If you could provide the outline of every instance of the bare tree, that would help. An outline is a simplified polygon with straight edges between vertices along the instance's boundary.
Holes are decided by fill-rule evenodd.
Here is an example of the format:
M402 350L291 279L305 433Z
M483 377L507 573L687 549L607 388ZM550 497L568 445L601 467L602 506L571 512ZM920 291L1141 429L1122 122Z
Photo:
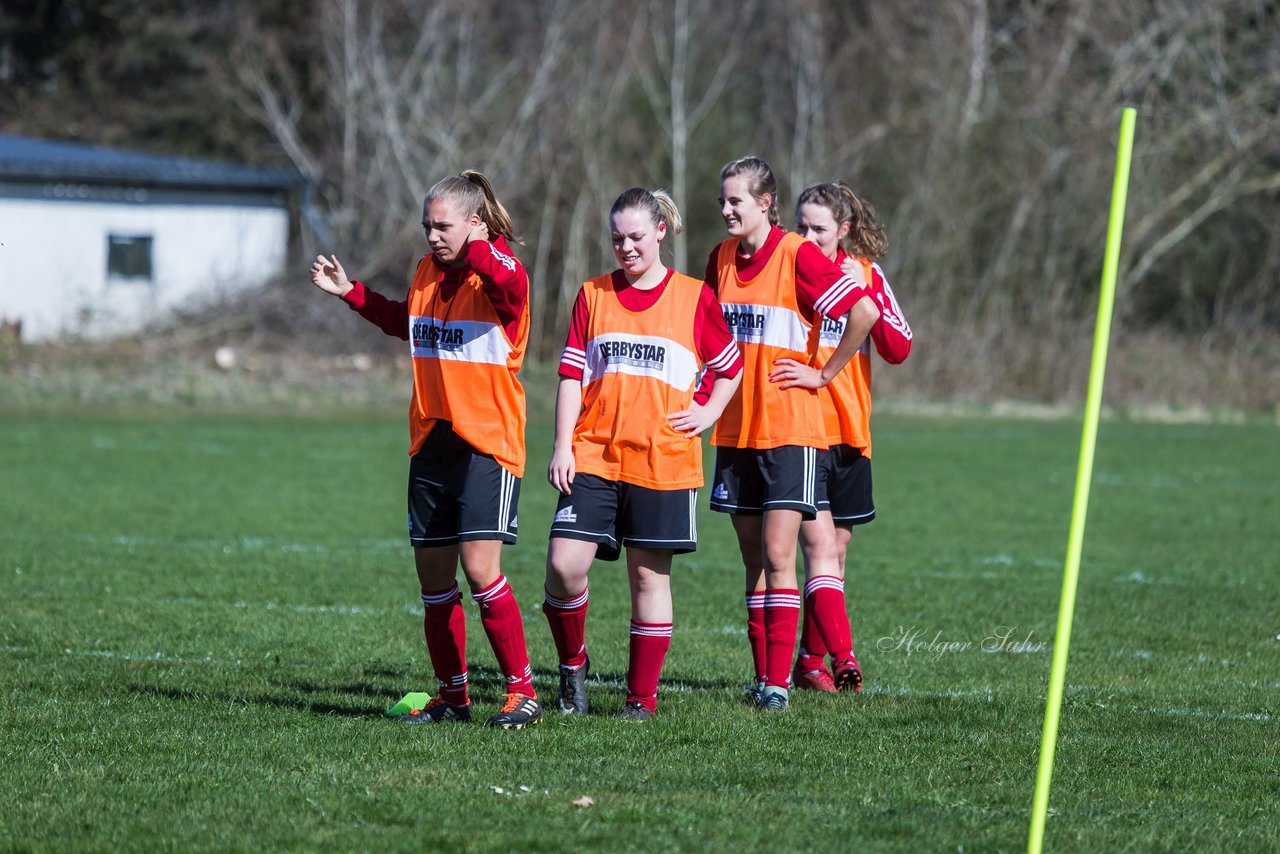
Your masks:
M338 249L356 251L368 269L401 271L418 245L415 207L430 181L469 165L489 169L525 229L527 261L533 274L538 356L554 357L577 283L611 264L603 229L608 202L626 185L668 183L698 238L720 232L697 187L726 158L751 151L768 157L791 194L813 181L845 178L875 204L888 229L891 251L883 263L912 300L921 329L950 337L925 350L917 363L929 383L966 384L986 395L1008 386L1050 397L1075 394L1075 380L1063 374L1091 311L1120 106L1135 102L1141 113L1124 257L1121 311L1131 324L1280 324L1280 244L1274 229L1280 192L1280 40L1274 38L1280 12L1263 0L1028 3L1017 0L907 0L897 3L714 4L711 0L646 0L609 4L458 2L325 0L305 33L264 26L248 6L225 75L243 106L265 126L300 170L314 179ZM687 241L676 241L675 266L688 270ZM957 377L954 364L980 365L980 376Z
M688 177L690 148L693 134L711 115L733 80L741 54L756 15L757 0L735 4L726 16L726 8L706 0L654 0L647 8L651 53L636 53L638 76L662 133L661 141L668 149L671 159L671 191L678 204L687 204L689 197ZM688 258L686 242L676 241L674 264L677 269L687 270ZM699 33L698 45L693 45L693 32Z

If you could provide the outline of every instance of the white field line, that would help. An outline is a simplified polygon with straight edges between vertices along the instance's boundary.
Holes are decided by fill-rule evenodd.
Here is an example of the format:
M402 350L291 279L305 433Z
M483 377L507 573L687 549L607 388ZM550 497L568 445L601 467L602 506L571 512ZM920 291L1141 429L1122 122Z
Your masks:
M1248 580L1238 579L1228 579L1209 581L1197 579L1187 579L1151 576L1139 568L1127 574L1113 577L1112 582L1120 584L1133 584L1184 587L1220 587L1265 590L1271 593L1271 588L1260 583L1254 583Z
M1184 480L1159 475L1150 477L1138 478L1102 472L1095 472L1092 478L1094 484L1103 486L1118 487L1132 487L1154 489L1183 489L1186 485ZM1199 484L1203 479L1195 475L1192 482Z
M1216 668L1224 668L1236 666L1237 662L1233 659L1212 657L1203 653L1199 653L1192 657L1188 656L1181 658L1185 662L1198 665L1210 665ZM1135 649L1119 648L1110 655L1114 658L1133 658L1141 660L1150 660L1156 656L1152 651L1145 649Z
M23 542L54 540L98 547L104 546L185 548L221 551L229 555L232 551L292 553L311 553L322 554L332 552L361 551L399 552L409 556L410 547L406 539L367 539L346 541L333 546L311 542L299 542L263 537L247 536L232 540L217 539L156 538L123 534L111 536L100 536L73 533L44 536L32 536L16 530L0 533L0 539Z
M1133 709L1132 713L1170 717L1199 718L1219 720L1270 722L1274 717L1269 713L1235 713L1218 710L1210 710L1190 708L1146 708L1144 709Z
M63 648L61 654L72 657L95 658L128 662L156 662L169 664L192 665L241 666L242 659L222 660L209 656L198 658L185 658L158 651L150 654L129 653L112 650L78 650ZM871 683L864 688L863 695L903 698L938 699L970 699L977 698L990 702L994 700L995 692L992 686L988 685L973 689L949 689L942 691L922 691L903 686L888 686ZM1222 710L1177 707L1155 708L1131 708L1130 713L1156 716L1249 722L1271 722L1275 716L1264 712L1241 713ZM660 684L660 693L694 693L699 690L683 682L663 680ZM625 678L617 677L607 679L592 675L587 681L589 685L622 689L627 689ZM38 655L39 651L25 646L7 645L3 649L7 655ZM536 684L549 686L558 684L558 675L549 673L536 673L532 678ZM500 682L500 677L477 674L476 682ZM1084 692L1096 690L1087 686L1067 686L1074 692Z
M872 683L865 685L862 693L865 695L908 698L943 699L960 699L981 698L990 703L994 698L994 691L990 685L975 689L962 690L958 689L948 689L944 691L921 691L902 686L884 686Z
M1111 657L1116 658L1133 658L1141 660L1149 660L1153 658L1153 654L1150 650L1140 649L1129 650L1124 647L1113 652Z
M1161 475L1146 477L1138 477L1100 472L1095 472L1092 477L1092 484L1104 487L1122 487L1157 490L1168 489L1183 489L1189 486L1188 481ZM1067 482L1068 478L1064 473L1054 472L1049 475L1049 482L1056 485ZM1203 476L1195 475L1190 480L1190 484L1200 485L1203 481Z
M1194 718L1248 722L1270 722L1275 717L1271 714L1262 712L1239 713L1222 710L1175 707L1156 708L1129 708L1130 713L1165 717ZM992 686L969 690L949 690L940 692L920 691L901 686L893 687L871 684L864 688L863 695L915 698L948 699L966 699L979 696L989 702L995 698ZM1097 690L1087 686L1071 685L1071 691L1086 691Z
M227 456L264 458L277 456L276 452L249 444L240 444L212 441L162 443L127 438L123 439L110 436L97 435L90 438L89 443L94 450L136 453L181 453L206 456ZM358 452L317 448L301 450L296 456L301 459L329 461L350 461L364 459ZM32 444L40 438L22 437L24 444Z
M1128 574L1114 577L1113 582L1123 584L1149 584L1171 586L1189 586L1196 582L1150 576L1141 570L1134 570Z
M338 605L281 605L274 602L269 602L262 604L252 604L237 600L232 606L238 609L260 609L270 611L278 610L309 614L315 613L354 616L385 616L389 613L385 610L358 606ZM190 604L203 604L193 602Z
M746 626L698 627L684 627L677 624L673 628L673 634L706 634L730 636L746 636Z
M989 571L977 572L959 570L953 572L931 571L914 571L910 574L912 579L926 579L956 581L971 581L976 579L989 580L1002 580L1008 577L996 572Z
M209 656L198 658L186 658L174 656L158 651L151 654L129 653L111 650L76 650L69 648L63 648L61 654L72 657L87 658L97 658L130 662L155 662L185 665L201 664L206 665L222 665L239 666L243 662L239 659L231 660L222 660ZM13 655L38 654L44 651L22 646L4 646L5 653Z

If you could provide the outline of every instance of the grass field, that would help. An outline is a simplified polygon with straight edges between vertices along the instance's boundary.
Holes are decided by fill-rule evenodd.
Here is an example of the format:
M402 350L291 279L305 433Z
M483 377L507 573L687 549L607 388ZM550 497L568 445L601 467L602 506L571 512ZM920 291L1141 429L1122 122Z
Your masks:
M1079 422L885 416L876 419L878 521L856 535L849 585L855 644L869 681L862 696L797 694L787 715L763 716L740 699L750 666L743 629L741 573L726 518L703 514L700 551L675 563L676 626L655 721L645 727L618 723L626 664L627 595L621 566L597 563L591 592L592 715L513 734L472 725L405 728L380 715L406 689L433 689L403 522L404 424L398 413L336 419L239 416L68 416L11 412L0 418L0 849L703 850L851 849L1017 851L1025 845L1079 439ZM1280 593L1280 434L1274 425L1187 426L1108 421L1102 425L1047 835L1048 850L1280 850ZM550 443L545 424L532 424L520 543L507 551L506 571L524 608L538 689L553 699L555 654L539 605L552 494L541 475ZM470 601L473 691L480 717L496 709L502 687Z

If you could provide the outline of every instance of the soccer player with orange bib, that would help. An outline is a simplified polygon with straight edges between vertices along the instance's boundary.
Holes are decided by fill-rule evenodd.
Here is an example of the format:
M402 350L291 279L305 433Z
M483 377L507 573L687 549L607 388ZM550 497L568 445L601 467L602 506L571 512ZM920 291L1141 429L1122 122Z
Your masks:
M616 561L625 546L632 607L627 694L622 720L647 722L655 713L659 675L670 644L673 616L670 576L673 555L696 549L696 491L703 483L700 434L716 420L738 387L743 361L712 290L700 281L667 268L660 259L661 241L682 229L679 211L667 193L636 187L619 195L610 212L611 238L619 269L585 282L577 296L559 370L553 454L548 470L548 481L561 493L550 533L544 609L558 653L560 677L559 707L565 714L587 714L586 682L590 665L585 640L589 572L594 558ZM694 402L705 368L716 375L704 403Z
M721 171L720 210L730 237L711 252L705 280L715 287L727 322L742 351L745 365L740 389L717 423L711 441L717 448L711 509L731 514L745 570L748 637L757 679L751 694L760 710L779 711L787 709L800 605L795 566L797 540L802 520L817 517L820 459L828 445L818 390L842 370L880 315L870 295L804 238L779 229L776 180L768 163L754 156L729 162ZM834 575L838 570L834 528L829 521L815 529L810 550L812 573ZM845 330L834 352L820 369L815 371L817 336L810 333L825 319L845 320Z
M886 362L899 365L911 354L912 331L877 260L887 246L883 228L876 220L873 206L858 197L844 181L811 186L800 195L797 205L797 233L814 244L872 296L881 314L848 366L820 390L829 449L824 462L825 498L820 496L818 518L801 524L801 547L806 559L806 578L800 646L792 681L797 687L828 692L862 690L862 672L854 654L844 592L846 559L853 527L873 521L876 513L872 492L870 415L871 409L871 343ZM810 564L809 554L828 525L833 523L838 553L837 572L829 574ZM823 322L819 331L818 366L830 359L843 333L843 320ZM825 660L830 655L830 670Z
M436 183L423 200L423 226L431 251L420 259L405 301L393 301L348 278L337 257L318 257L312 267L312 281L388 334L410 342L414 383L409 415L411 436L408 493L409 533L422 594L425 639L440 690L430 703L398 718L407 723L470 721L465 617L456 577L459 562L507 685L503 709L488 719L488 725L516 730L539 722L543 712L534 691L520 608L500 565L502 545L516 541L518 496L525 465L525 393L516 375L525 357L529 328L529 278L508 244L514 239L512 222L483 174L469 170Z

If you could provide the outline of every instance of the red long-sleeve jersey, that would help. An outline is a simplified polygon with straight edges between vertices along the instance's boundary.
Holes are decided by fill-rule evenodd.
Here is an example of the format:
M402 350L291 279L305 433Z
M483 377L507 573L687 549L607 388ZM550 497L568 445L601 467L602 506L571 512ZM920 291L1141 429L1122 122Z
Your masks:
M873 262L871 282L864 284L880 311L880 317L871 329L870 337L878 354L889 364L900 364L910 355L913 338L912 331L881 268ZM842 249L838 251L836 262L840 266L850 257Z
M843 444L860 449L870 459L872 451L870 420L872 405L871 380L871 344L886 362L896 364L906 359L911 350L912 332L881 269L868 258L850 258L842 251L837 254L837 261L870 295L880 309L880 316L848 365L820 391L827 441L832 446ZM819 330L818 363L824 363L835 350L844 331L844 319L826 319Z
M470 272L480 276L483 290L502 322L508 337L515 339L521 316L528 302L528 277L503 237L499 236L490 241L470 240L463 256L463 266L447 270L442 281L442 294L448 299ZM388 335L409 341L409 317L407 301L391 299L369 289L360 281L352 281L353 289L343 297L348 306Z

